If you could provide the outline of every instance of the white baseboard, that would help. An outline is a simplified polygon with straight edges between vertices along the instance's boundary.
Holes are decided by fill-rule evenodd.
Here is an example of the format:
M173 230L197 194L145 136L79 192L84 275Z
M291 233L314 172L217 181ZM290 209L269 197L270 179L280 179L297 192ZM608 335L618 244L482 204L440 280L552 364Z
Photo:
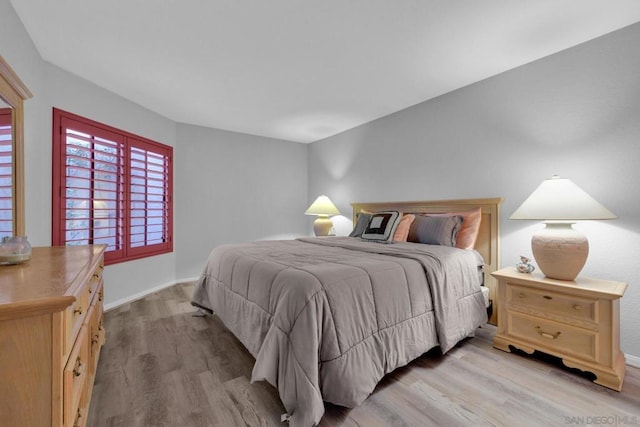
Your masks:
M197 281L201 278L198 276L196 277L188 278L184 278L176 281L175 283L178 284L178 283L195 282Z
M195 277L193 278L189 278L181 279L170 282L165 283L145 290L140 292L115 301L109 303L104 305L104 311L108 311L115 308L128 303L138 300L148 295L169 287L173 286L179 283L191 282L192 281L197 281L200 277Z
M626 364L633 367L640 368L640 357L628 354L625 354Z

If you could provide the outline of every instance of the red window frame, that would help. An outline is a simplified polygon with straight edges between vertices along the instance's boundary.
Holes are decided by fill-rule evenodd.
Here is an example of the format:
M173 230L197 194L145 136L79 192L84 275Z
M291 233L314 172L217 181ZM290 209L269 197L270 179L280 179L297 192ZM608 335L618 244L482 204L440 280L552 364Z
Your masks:
M173 248L173 171L173 148L168 146L81 116L53 108L52 245L108 243L104 264L112 264L172 252ZM74 232L81 237L74 237Z

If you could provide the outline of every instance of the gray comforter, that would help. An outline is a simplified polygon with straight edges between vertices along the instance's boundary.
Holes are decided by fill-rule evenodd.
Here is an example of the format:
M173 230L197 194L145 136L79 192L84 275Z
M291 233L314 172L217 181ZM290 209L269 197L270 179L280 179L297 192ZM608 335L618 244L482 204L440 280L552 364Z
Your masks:
M214 312L256 358L251 381L266 380L278 389L282 401L290 416L291 426L310 426L318 423L324 412L323 400L351 408L363 402L386 373L406 364L438 344L444 353L488 320L478 278L479 255L474 251L411 243L379 244L348 237L306 238L289 241L269 241L221 246L213 250L194 294L192 304Z

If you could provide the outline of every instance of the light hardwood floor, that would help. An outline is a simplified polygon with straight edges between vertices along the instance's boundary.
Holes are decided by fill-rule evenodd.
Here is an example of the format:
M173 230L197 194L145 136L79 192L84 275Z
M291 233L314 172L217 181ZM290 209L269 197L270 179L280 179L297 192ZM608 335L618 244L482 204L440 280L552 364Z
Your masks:
M174 286L105 313L107 338L99 363L88 422L88 426L165 427L242 426L287 426L280 422L280 415L285 412L275 389L265 382L249 384L254 359L215 316L193 317L189 301L193 287L192 282ZM476 337L464 341L444 356L433 351L386 376L367 400L357 408L350 409L328 404L320 426L472 426L611 425L640 424L640 369L628 367L622 392L618 393L595 384L559 366L533 358L503 352L492 347L491 341L496 328L486 326L478 330Z

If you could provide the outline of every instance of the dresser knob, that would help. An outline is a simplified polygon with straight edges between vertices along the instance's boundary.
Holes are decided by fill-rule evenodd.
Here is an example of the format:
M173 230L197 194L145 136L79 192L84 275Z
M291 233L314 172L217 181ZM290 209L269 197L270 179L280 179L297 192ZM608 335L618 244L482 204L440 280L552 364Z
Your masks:
M82 417L81 411L78 407L76 419L74 422L74 423L73 427L80 427L81 423L80 420Z
M82 363L80 357L78 357L76 361L76 365L74 366L73 373L76 377L81 375L83 370L84 365Z
M574 310L580 311L582 309L581 305L577 304L574 304L573 307Z

